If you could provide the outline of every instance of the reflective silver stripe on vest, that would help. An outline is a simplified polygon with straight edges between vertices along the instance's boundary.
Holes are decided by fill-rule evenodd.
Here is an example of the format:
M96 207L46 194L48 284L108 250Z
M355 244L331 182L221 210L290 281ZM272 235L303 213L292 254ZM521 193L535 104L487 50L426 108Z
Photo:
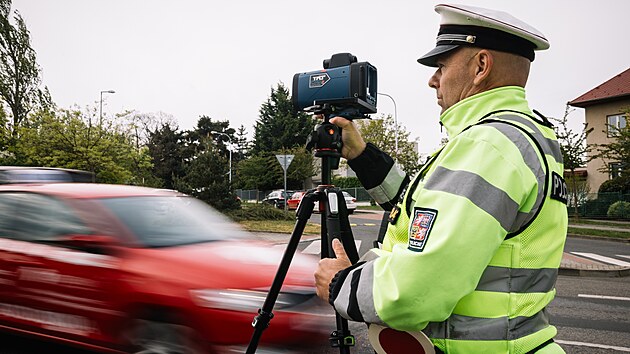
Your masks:
M334 302L334 306L340 315L347 319L357 321L385 325L376 312L372 293L373 279L373 262L369 261L349 272ZM354 290L352 285L353 279L356 275L360 276L358 282L358 286ZM356 309L358 309L361 319L356 312Z
M504 267L488 266L485 270L477 286L476 290L481 291L486 291L512 293L545 293L551 291L554 287L558 273L558 268L531 269L521 268L508 268Z
M397 194L399 190L400 186L406 175L405 172L400 169L394 164L383 181L380 185L375 187L368 190L367 191L377 204L384 204L388 202L393 201Z
M528 223L536 214L543 202L545 197L544 192L544 187L547 179L546 172L539 158L538 149L527 139L526 135L516 127L504 123L492 122L485 125L492 126L508 138L517 147L521 154L525 163L532 172L537 181L537 194L535 202L529 213L518 213L514 222L508 232L514 232L520 229L524 225Z
M433 322L429 324L426 328L422 330L427 336L433 339L475 340L514 340L537 332L550 326L546 308L531 317L516 317L511 319L507 317L491 318L481 318L458 315L452 315L445 321L437 323Z
M557 140L550 139L546 138L534 123L530 119L516 115L501 115L496 118L509 121L517 122L526 126L534 132L534 136L541 146L545 154L552 156L557 163L563 163L563 157L561 151L560 146Z
M430 176L424 188L428 190L434 190L441 191L464 197L496 219L505 230L511 231L511 227L514 223L514 219L518 212L519 206L506 192L494 186L478 175L471 172L458 170L454 171L446 168L442 166L438 166Z

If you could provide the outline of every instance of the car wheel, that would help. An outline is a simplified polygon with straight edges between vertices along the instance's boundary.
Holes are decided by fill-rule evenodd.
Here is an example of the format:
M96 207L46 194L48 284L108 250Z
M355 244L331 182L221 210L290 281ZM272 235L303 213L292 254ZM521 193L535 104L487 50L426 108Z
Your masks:
M191 328L183 325L153 320L142 320L138 319L134 321L128 337L132 349L131 353L136 354L201 354L206 352L201 348L196 332Z

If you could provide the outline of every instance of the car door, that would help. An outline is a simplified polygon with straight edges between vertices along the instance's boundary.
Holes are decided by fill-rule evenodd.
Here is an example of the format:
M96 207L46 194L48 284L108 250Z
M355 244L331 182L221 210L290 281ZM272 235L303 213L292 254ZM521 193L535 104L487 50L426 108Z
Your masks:
M111 324L117 322L122 315L116 307L116 288L118 261L116 257L96 249L83 249L75 247L66 241L73 235L92 235L92 230L77 215L67 203L55 197L33 193L14 193L15 209L12 226L16 239L25 245L22 249L23 260L17 264L17 293L26 312L31 314L29 319L32 326L45 333L99 345L108 344Z
M22 243L14 239L14 235L12 229L12 216L14 212L14 202L12 198L4 193L0 193L0 323L8 325L12 325L19 320L18 311L20 304L20 297L16 295L17 283L17 267L23 260L20 250Z

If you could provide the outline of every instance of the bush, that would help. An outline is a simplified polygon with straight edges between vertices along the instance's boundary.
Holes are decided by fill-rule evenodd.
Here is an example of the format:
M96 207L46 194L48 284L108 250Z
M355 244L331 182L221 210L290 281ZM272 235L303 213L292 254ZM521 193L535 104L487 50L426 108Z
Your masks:
M249 220L284 220L291 221L295 220L295 214L292 212L285 212L284 210L278 209L268 204L260 203L258 204L243 204L241 209L227 212L226 214L234 220L236 221Z
M607 212L607 216L611 218L628 219L630 219L630 202L621 201L617 201L610 206Z
M607 193L616 192L626 194L630 193L630 176L623 175L603 182L599 189L598 193Z
M337 187L342 188L358 188L362 187L361 183L357 177L344 177L336 176L332 178L332 184Z

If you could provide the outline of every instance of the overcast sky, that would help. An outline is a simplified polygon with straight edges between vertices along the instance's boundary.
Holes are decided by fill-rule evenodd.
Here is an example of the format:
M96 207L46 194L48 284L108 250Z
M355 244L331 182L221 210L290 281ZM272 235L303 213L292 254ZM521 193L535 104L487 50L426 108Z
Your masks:
M417 64L416 59L434 46L440 17L432 8L439 2L391 0L306 1L286 0L249 1L177 0L13 0L13 6L25 19L42 73L44 85L48 86L55 101L61 108L98 106L101 90L115 90L116 94L104 94L103 114L111 115L127 110L149 113L163 112L172 115L182 129L193 129L200 115L206 115L215 120L229 120L234 129L243 124L251 136L260 106L269 96L271 88L282 82L290 87L293 73L322 69L322 60L337 52L349 52L378 68L378 91L391 95L396 102L398 123L411 132L411 138L419 138L420 152L429 152L436 148L442 136L438 124L439 111L434 92L426 83L434 70ZM551 42L550 50L537 53L527 88L530 105L547 116L562 117L566 103L630 67L630 31L627 25L630 12L630 0L555 0L539 1L471 0L458 2L505 11L538 28ZM394 105L387 97L378 96L378 113L394 114ZM579 108L569 116L576 122L583 123L584 111Z

